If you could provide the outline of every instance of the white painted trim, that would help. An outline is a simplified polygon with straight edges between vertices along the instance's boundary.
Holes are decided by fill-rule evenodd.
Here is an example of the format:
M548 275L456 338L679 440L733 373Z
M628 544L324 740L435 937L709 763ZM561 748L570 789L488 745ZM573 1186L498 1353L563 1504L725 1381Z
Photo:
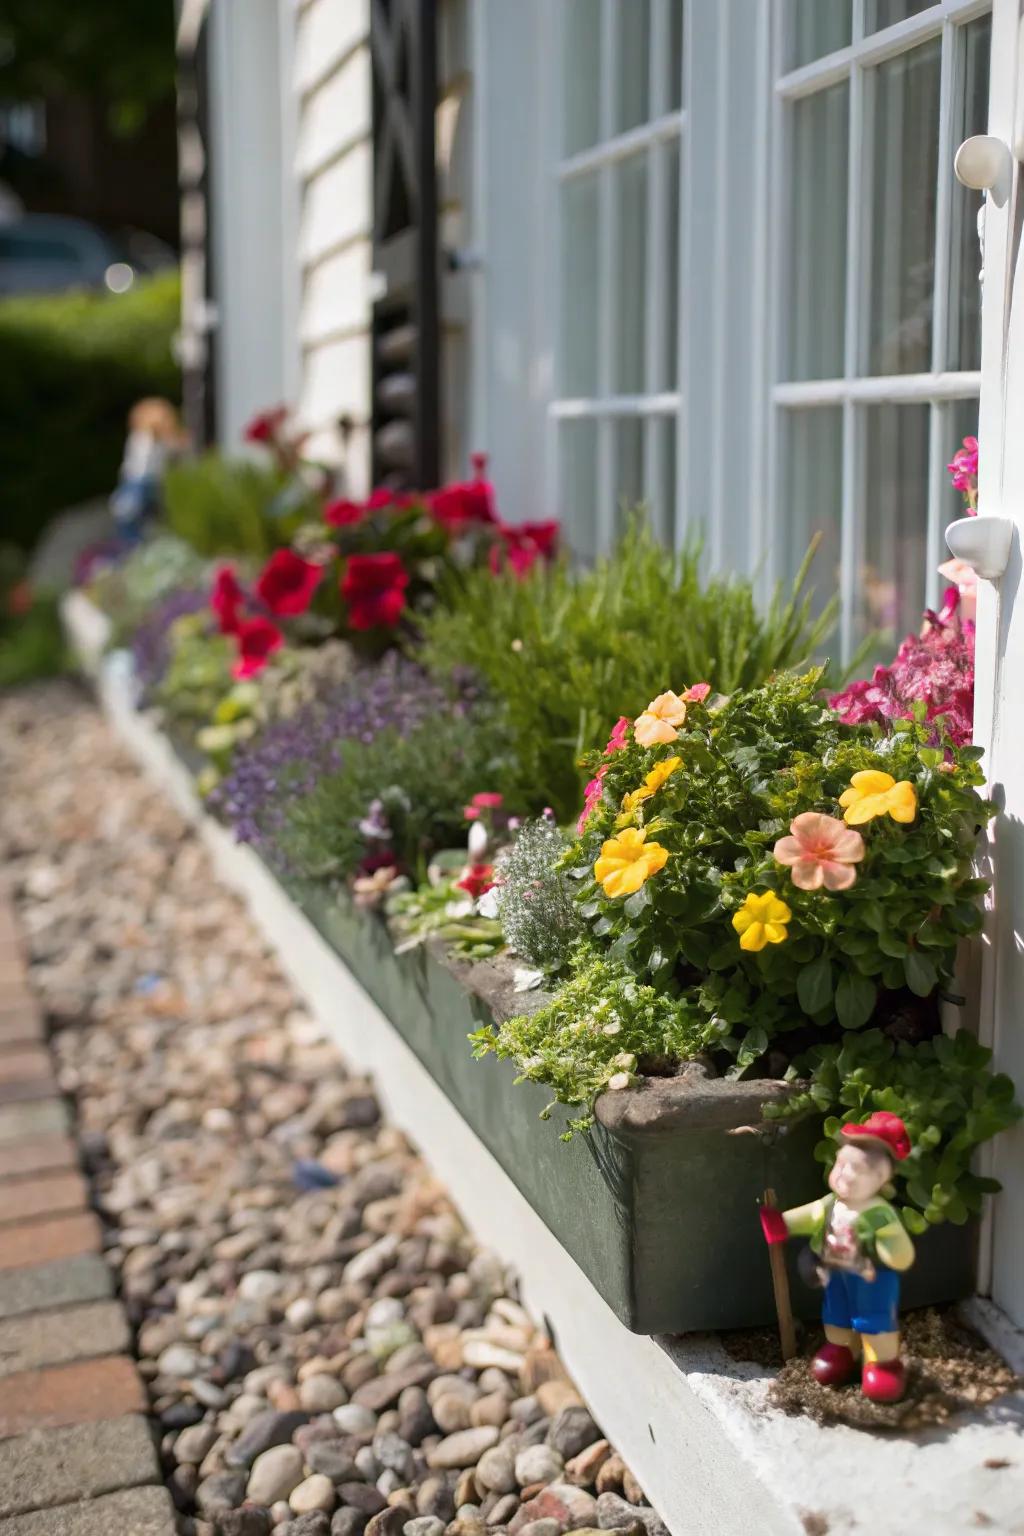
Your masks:
M995 1536L1017 1530L1024 1489L1019 1455L1024 1414L1019 1398L1009 1398L936 1434L881 1437L785 1416L766 1402L770 1379L759 1366L734 1360L716 1338L656 1339L629 1334L489 1153L483 1147L394 1028L252 852L201 811L188 773L151 722L135 710L130 657L122 651L106 657L98 681L99 696L110 723L140 764L195 828L210 855L217 877L241 896L272 952L313 1015L356 1067L372 1074L388 1117L424 1147L475 1236L519 1270L524 1302L535 1317L549 1320L560 1354L602 1426L676 1536L733 1536L748 1529L760 1536L804 1536L809 1515L818 1515L832 1536L961 1536L981 1508ZM1004 1464L995 1476L984 1464L994 1459Z
M685 111L677 110L607 139L560 162L556 170L557 178L565 181L618 162L642 151L657 143L665 143L680 136L685 126Z
M976 398L980 393L981 374L977 370L952 373L899 374L826 380L797 381L776 383L771 392L776 405L800 407L840 404L847 400L863 404L929 402L934 401Z
M682 396L675 390L648 395L624 395L589 398L565 398L552 401L549 406L549 414L556 419L597 418L607 416L616 416L671 415L678 410Z
M990 0L946 0L941 4L900 21L885 29L857 37L862 28L854 27L854 41L852 45L804 65L779 77L775 84L776 93L791 101L823 89L847 77L856 66L865 67L879 64L940 34L946 22L963 25L990 10Z

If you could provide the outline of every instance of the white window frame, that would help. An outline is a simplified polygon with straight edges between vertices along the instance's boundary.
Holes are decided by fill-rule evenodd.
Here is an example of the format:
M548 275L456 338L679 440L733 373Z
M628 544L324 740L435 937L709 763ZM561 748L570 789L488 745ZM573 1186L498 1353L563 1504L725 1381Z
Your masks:
M768 548L775 550L774 569L782 576L777 553L785 514L783 445L786 414L790 410L842 406L840 653L847 660L855 649L857 525L864 499L863 404L924 404L930 408L927 502L927 593L932 599L938 590L935 569L946 553L941 534L949 511L945 464L957 445L952 439L952 402L979 399L981 371L948 372L941 366L947 352L952 239L951 211L954 105L963 82L957 77L958 29L991 12L991 0L944 0L885 29L864 35L866 0L852 0L852 44L789 72L782 67L787 0L775 0L772 51L775 233L773 239L773 286L776 294L771 399ZM865 76L871 69L936 37L941 38L940 114L930 372L869 377L860 371L864 323L867 317L866 202L870 190L863 150L865 138ZM847 206L847 256L843 377L790 383L779 380L785 348L784 252L788 181L788 104L845 80L850 83Z
M559 111L555 115L556 255L550 270L556 283L562 282L563 188L578 176L598 173L598 292L603 296L616 290L616 214L613 171L626 157L647 156L648 178L645 296L645 388L642 393L616 394L612 389L614 327L606 304L599 332L597 392L587 397L562 394L564 369L560 337L555 346L554 394L547 404L548 434L549 504L559 506L571 545L582 530L573 526L573 509L561 505L561 424L586 419L597 423L596 522L591 541L599 554L612 548L619 527L614 432L617 422L637 418L643 423L642 476L644 488L665 484L664 438L655 425L664 422L675 423L675 478L670 526L677 539L684 520L684 407L683 376L685 183L687 94L691 0L683 4L681 109L668 109L668 71L661 67L670 35L670 7L680 0L650 0L649 69L651 115L647 122L622 132L615 132L615 70L620 25L628 13L628 0L601 0L601 76L599 84L599 138L594 145L567 156L563 152L564 125ZM664 312L668 270L666 149L673 144L679 145L679 267L677 275L676 389L659 389L659 321ZM549 39L557 62L552 85L559 94L567 66L564 5L548 2Z

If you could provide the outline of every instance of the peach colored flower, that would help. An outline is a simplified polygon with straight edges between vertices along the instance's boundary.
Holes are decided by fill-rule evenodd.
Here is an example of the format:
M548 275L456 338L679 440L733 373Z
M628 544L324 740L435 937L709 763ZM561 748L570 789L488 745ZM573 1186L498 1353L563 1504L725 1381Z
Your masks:
M831 891L847 890L856 880L855 864L863 859L865 849L862 834L847 827L838 819L825 814L807 812L799 815L791 822L790 835L778 839L773 850L776 861L790 868L792 883L801 890L814 890L823 887Z
M678 738L678 727L684 723L686 716L686 704L675 692L667 691L653 700L634 722L634 732L637 743L646 747L661 743L668 743Z

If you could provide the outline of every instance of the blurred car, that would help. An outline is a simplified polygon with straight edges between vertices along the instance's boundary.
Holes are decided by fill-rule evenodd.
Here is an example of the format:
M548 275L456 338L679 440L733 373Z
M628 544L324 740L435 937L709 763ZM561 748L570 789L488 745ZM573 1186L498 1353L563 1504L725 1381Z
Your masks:
M0 295L55 292L71 288L105 288L114 293L127 292L138 277L175 265L177 258L171 247L152 235L130 230L115 236L86 221L59 215L28 214L12 222L0 223Z

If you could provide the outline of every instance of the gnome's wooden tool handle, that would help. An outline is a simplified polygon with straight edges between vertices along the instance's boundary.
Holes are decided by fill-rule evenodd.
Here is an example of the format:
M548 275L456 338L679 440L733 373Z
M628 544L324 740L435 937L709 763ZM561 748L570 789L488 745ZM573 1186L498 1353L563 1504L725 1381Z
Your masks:
M788 1361L797 1355L796 1331L791 1304L788 1276L783 1243L772 1243L769 1247L769 1258L783 1360ZM764 1205L770 1208L777 1208L777 1202L774 1190L770 1188L764 1192Z

